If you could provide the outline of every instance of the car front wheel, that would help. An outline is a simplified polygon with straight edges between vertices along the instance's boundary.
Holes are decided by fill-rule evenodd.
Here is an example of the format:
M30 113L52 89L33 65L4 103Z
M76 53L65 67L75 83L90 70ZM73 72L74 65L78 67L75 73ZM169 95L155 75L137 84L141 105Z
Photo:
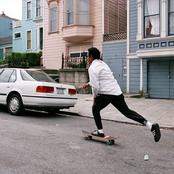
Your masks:
M7 103L8 110L10 114L14 115L18 115L22 113L23 109L23 104L21 98L18 94L14 94L10 96Z

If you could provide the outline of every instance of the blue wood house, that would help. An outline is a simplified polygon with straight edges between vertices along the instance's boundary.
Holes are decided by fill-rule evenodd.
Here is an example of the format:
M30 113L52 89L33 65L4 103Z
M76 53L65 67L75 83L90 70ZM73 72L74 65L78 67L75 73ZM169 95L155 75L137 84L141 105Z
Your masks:
M38 52L42 50L43 48L43 0L22 0L22 19L21 23L14 23L13 28L13 52L22 52L20 53L29 52Z
M118 0L121 8L124 3L127 7L127 22L126 26L127 28L126 32L122 26L120 31L115 30L115 34L114 31L104 34L103 51L103 58L110 66L113 72L124 92L131 93L137 93L140 91L147 94L152 98L161 98L174 99L174 0L130 0L124 1ZM117 22L118 26L122 25L123 21ZM126 33L126 38L120 34L124 32ZM123 15L118 13L118 15L122 16ZM106 17L112 17L111 15L109 16Z
M3 60L4 58L12 53L12 25L13 21L17 21L19 20L6 16L4 12L3 11L1 15L0 13L0 60Z

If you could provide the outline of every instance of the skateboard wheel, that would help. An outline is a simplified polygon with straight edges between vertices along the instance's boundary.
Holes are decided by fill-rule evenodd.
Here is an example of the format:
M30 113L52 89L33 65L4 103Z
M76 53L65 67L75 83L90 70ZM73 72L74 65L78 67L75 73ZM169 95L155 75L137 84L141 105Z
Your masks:
M91 141L92 137L92 136L88 136L88 137Z
M112 145L112 143L113 142L109 141L105 144L110 145Z
M113 140L110 141L112 142L110 143L115 144L115 141Z
M89 138L88 137L84 137L84 140L88 140Z

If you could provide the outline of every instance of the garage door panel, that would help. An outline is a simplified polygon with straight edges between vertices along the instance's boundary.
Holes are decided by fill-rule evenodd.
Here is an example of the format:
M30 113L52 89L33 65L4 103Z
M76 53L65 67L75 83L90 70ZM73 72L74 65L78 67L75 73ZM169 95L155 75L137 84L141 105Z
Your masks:
M173 99L174 99L174 61L170 61L170 98Z
M151 98L169 98L169 82L168 73L169 65L169 61L159 61L157 62L148 62L148 92Z

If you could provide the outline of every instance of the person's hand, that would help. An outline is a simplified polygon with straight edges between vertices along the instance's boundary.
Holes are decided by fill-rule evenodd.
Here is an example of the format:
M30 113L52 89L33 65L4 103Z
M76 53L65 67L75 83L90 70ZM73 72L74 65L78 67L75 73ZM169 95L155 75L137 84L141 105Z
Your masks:
M90 84L86 83L81 87L84 89L86 89L89 85Z

